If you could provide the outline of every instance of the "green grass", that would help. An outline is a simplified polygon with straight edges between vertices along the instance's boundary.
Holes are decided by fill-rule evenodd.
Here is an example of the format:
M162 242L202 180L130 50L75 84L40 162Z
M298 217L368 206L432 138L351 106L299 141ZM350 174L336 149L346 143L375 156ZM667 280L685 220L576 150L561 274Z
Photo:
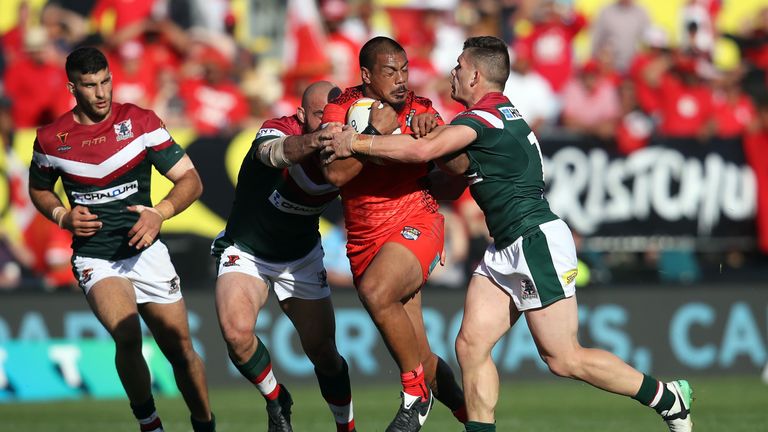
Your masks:
M585 432L604 431L641 432L666 431L665 426L654 412L632 400L602 392L580 383L563 380L549 380L541 382L504 382L497 412L497 430L520 432ZM690 379L696 399L693 412L697 432L753 432L768 431L768 387L756 377ZM0 431L48 432L138 431L125 400L97 401L93 399L69 402L0 404ZM220 432L265 431L266 423L263 404L255 389L245 388L233 389L212 389L211 399ZM397 409L399 401L397 385L377 385L363 386L358 384L354 389L356 422L360 432L383 431ZM332 418L316 387L308 384L289 387L294 398L293 428L296 432L333 431ZM167 432L192 431L182 399L158 398L157 405ZM463 430L445 407L437 403L423 431L456 432Z

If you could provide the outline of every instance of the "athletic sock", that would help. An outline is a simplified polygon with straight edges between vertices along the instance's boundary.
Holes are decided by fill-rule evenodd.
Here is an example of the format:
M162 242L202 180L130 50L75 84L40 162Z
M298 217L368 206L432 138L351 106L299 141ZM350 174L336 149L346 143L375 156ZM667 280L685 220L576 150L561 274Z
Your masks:
M151 395L148 400L143 403L135 405L131 404L131 408L135 417L139 423L141 432L163 432L164 430L160 419L156 410L153 397Z
M337 432L349 432L355 430L355 426L350 382L347 362L342 357L342 370L337 374L333 376L325 375L315 368L315 373L317 378L321 393L334 417L336 424Z
M495 432L496 428L494 423L485 423L473 421L467 421L465 427L465 432Z
M463 391L456 380L452 369L441 357L435 356L437 360L435 374L435 387L433 390L433 397L449 408L456 419L463 424L468 420L466 410Z
M215 432L216 429L215 424L215 417L213 413L211 413L211 420L207 421L200 421L190 417L191 423L193 428L193 432Z
M404 392L416 397L421 396L423 401L428 399L428 394L427 387L424 380L424 373L422 364L420 363L416 369L403 373L401 373L401 381Z
M655 409L659 413L670 409L673 405L675 401L675 396L666 386L663 382L659 381L652 377L644 374L643 381L638 393L632 398L643 404Z
M257 336L258 345L252 357L243 364L238 364L235 360L230 357L232 362L240 372L241 374L255 385L268 402L277 400L281 388L274 375L272 369L270 356L266 347Z

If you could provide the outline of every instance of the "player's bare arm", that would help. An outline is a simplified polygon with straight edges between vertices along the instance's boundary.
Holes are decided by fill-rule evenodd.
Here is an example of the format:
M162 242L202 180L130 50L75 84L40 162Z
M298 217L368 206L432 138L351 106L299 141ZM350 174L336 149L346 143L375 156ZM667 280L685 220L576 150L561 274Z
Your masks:
M166 197L153 207L137 206L129 206L127 210L139 213L139 219L129 232L129 246L136 246L137 250L151 245L159 232L163 222L190 206L202 194L203 186L198 173L189 157L185 155L164 175L175 184Z
M364 166L364 162L357 158L352 157L341 160L337 160L331 163L322 164L321 168L325 178L331 184L337 187L341 187L358 175Z
M78 237L89 237L94 235L102 226L102 222L99 221L97 215L91 213L87 207L81 206L76 206L70 210L65 207L59 198L52 190L46 189L37 189L30 186L29 191L30 197L33 203L38 210L49 219L56 223L61 227L68 230Z
M324 128L311 133L300 135L288 135L267 140L259 144L254 153L253 156L266 165L275 168L284 168L299 162L308 156L314 153L323 147L325 141L332 138L333 134L342 131L342 123L332 122L327 124Z
M461 150L477 138L477 134L472 128L461 125L444 125L436 128L426 136L420 139L419 145L413 145L414 136L408 135L374 136L357 134L353 131L347 130L335 135L333 139L327 143L323 153L323 158L326 163L330 163L340 158L344 158L354 155L363 155L376 157L394 162L415 163L424 163Z

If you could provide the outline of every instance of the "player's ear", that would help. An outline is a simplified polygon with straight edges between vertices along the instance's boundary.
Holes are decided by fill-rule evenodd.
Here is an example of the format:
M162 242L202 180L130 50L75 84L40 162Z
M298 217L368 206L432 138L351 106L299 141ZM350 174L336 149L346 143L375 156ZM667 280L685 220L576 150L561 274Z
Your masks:
M306 113L303 107L299 106L297 109L296 114L298 119L300 123L305 124L306 122Z
M371 73L369 69L365 67L361 67L361 78L363 83L369 85L371 82Z
M68 90L70 93L70 94L74 95L75 89L75 85L73 82L69 81L68 81L66 85Z

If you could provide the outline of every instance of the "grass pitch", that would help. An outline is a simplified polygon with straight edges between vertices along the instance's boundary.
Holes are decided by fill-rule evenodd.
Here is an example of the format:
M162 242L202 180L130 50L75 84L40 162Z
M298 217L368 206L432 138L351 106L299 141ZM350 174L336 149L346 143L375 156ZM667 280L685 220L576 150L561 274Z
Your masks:
M564 380L549 380L534 382L504 382L497 412L497 430L520 432L582 432L608 431L641 432L666 431L665 425L653 411L630 399L604 393L581 383ZM768 386L755 377L733 378L694 378L690 380L694 389L693 414L696 432L768 432ZM0 431L48 432L137 431L138 427L131 414L126 400L82 400L65 402L0 404ZM266 419L262 400L254 388L240 387L233 389L212 389L211 394L212 407L217 417L217 430L221 432L266 431ZM363 385L353 383L354 404L357 429L362 432L383 431L396 412L399 402L398 385ZM316 386L307 384L289 386L294 399L293 427L296 432L335 431L331 416ZM157 398L156 403L167 432L192 431L182 398ZM437 403L422 431L458 432L463 430L444 406Z

